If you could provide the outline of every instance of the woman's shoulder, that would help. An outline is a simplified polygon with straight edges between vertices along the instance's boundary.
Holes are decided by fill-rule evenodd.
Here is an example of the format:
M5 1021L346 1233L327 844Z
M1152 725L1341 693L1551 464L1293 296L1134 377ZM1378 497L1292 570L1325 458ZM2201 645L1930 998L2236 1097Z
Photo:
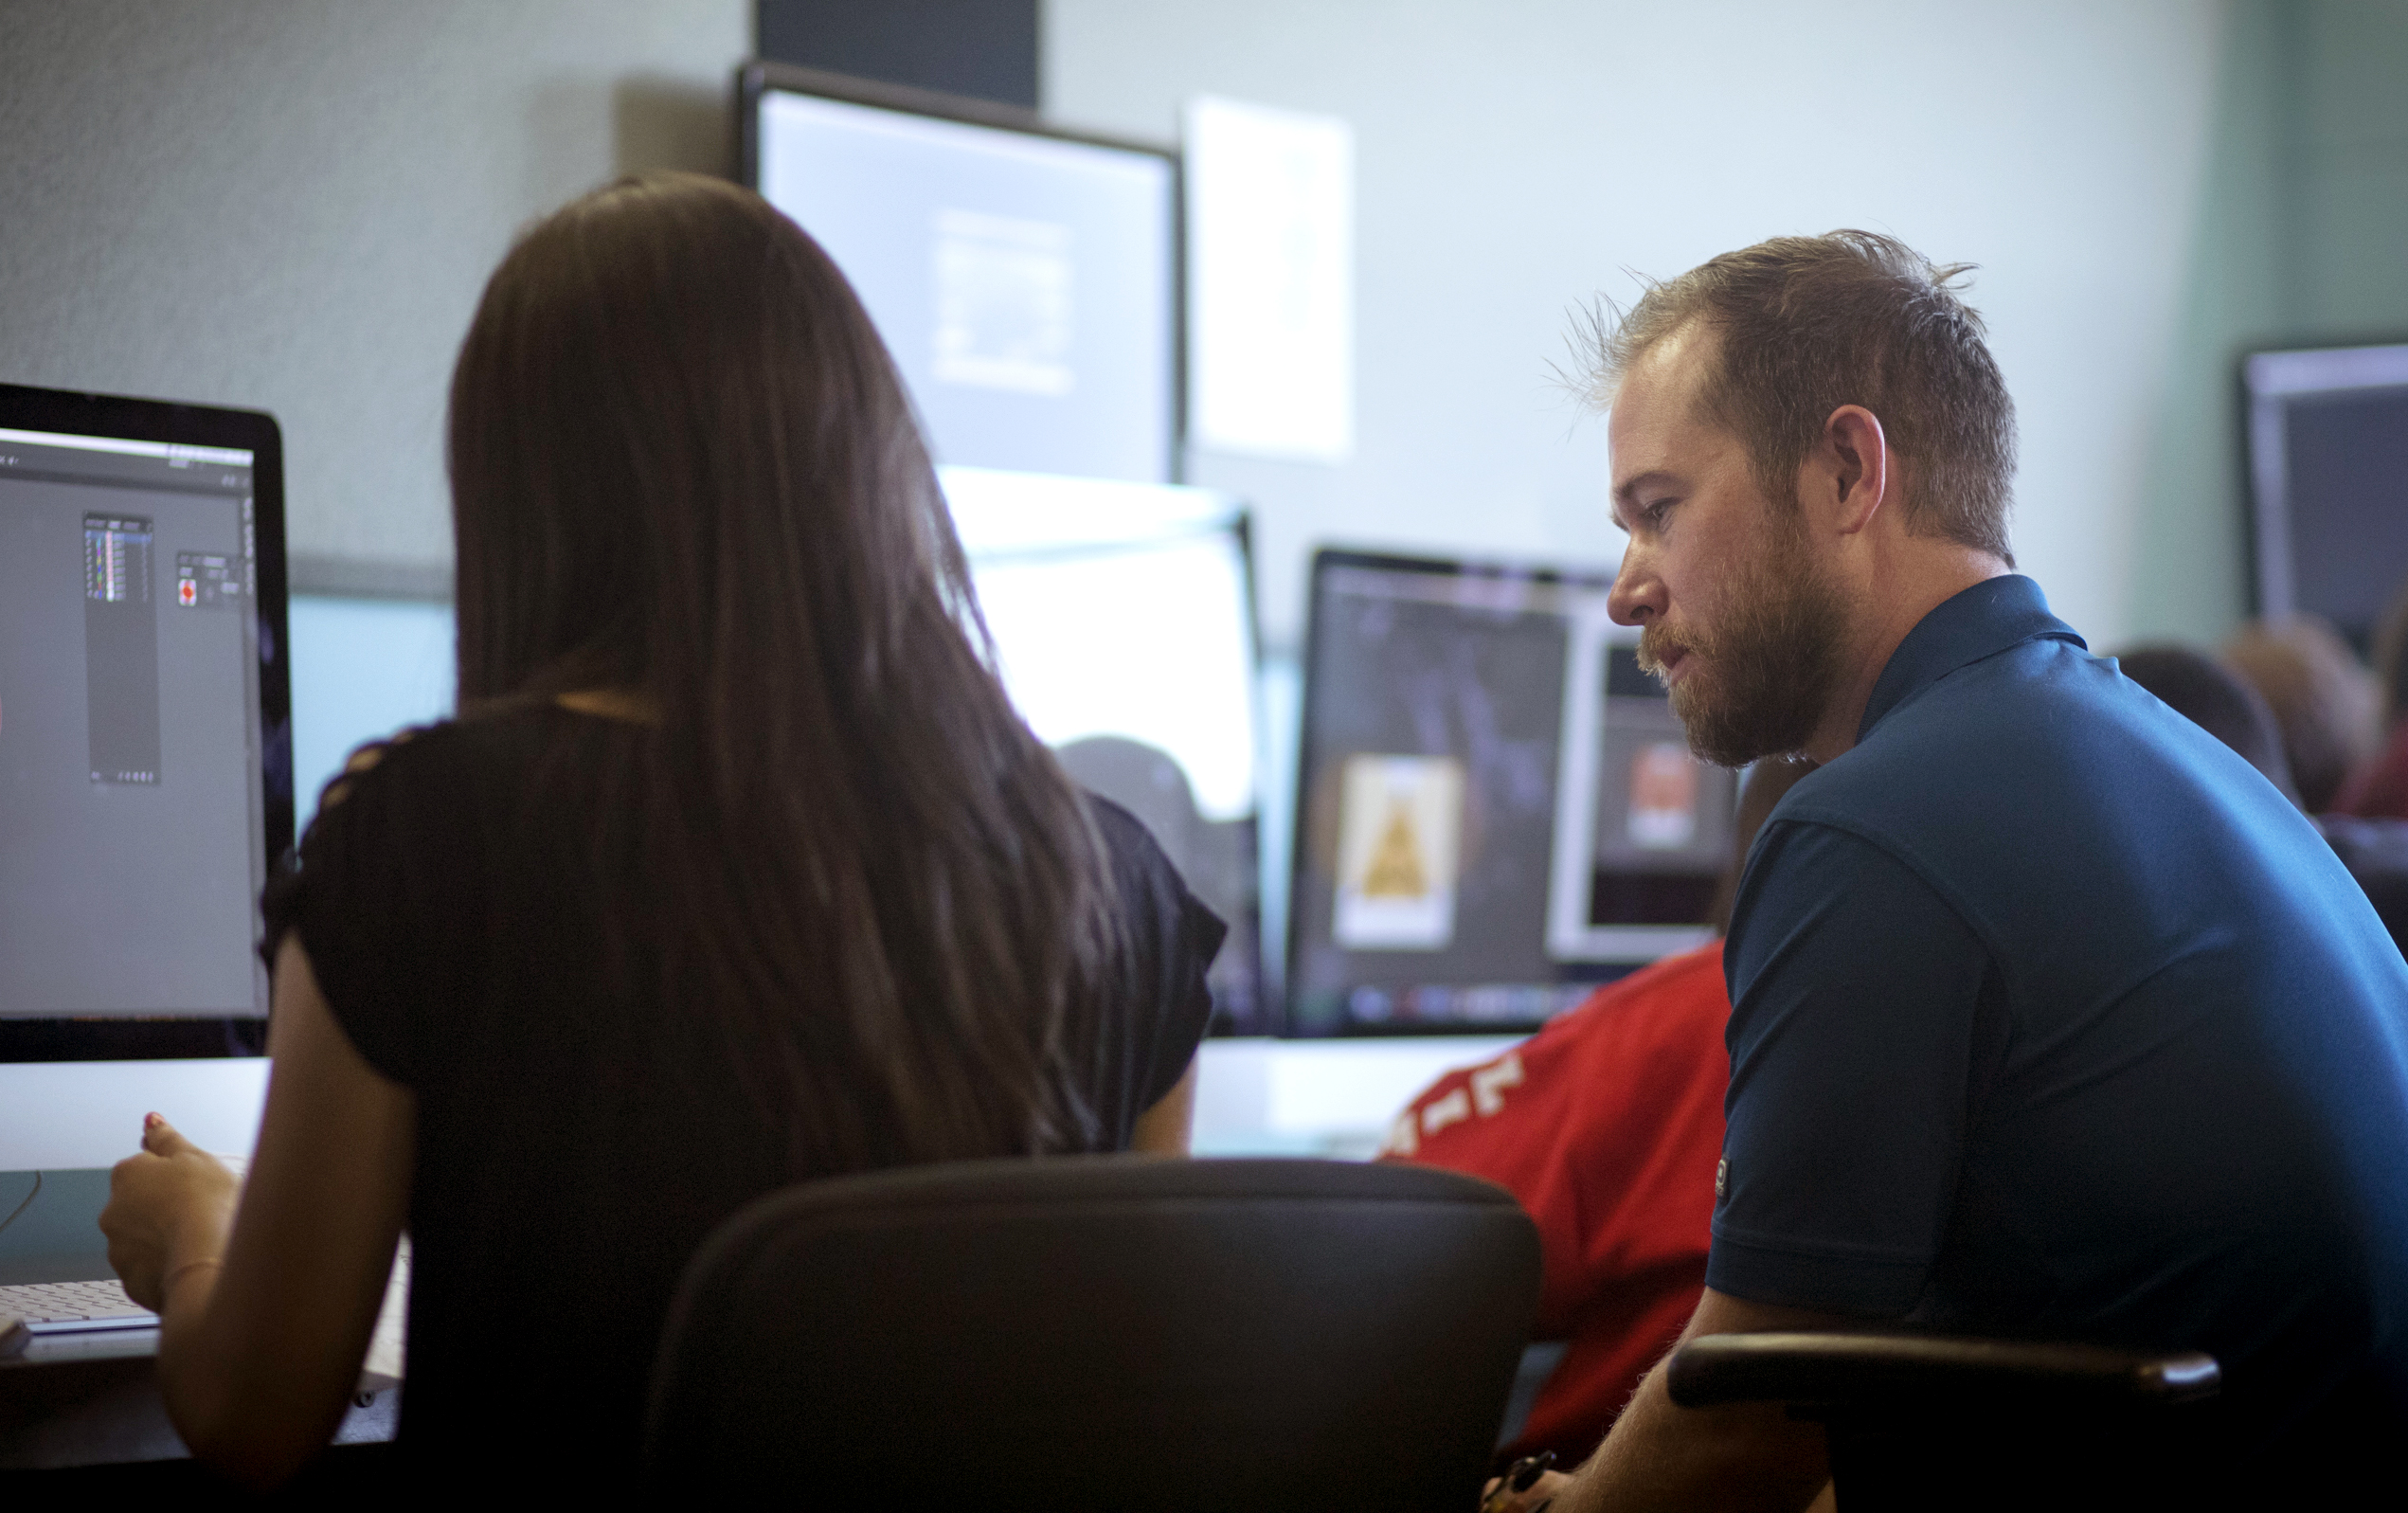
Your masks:
M1089 789L1081 788L1080 793L1116 867L1134 866L1150 869L1158 864L1168 867L1168 859L1142 823L1123 806Z
M1087 790L1084 795L1108 856L1123 922L1139 933L1134 943L1141 957L1151 957L1175 975L1193 974L1198 982L1228 932L1228 924L1195 895L1177 867L1141 820L1115 802Z
M1175 910L1191 903L1200 910L1174 862L1143 822L1121 804L1088 789L1081 791L1100 836L1117 885L1124 899Z
M502 775L528 766L547 740L564 729L572 729L592 722L548 705L526 705L467 717L452 716L407 728L357 747L318 795L318 813L325 817L362 801L389 803L426 792L450 802L460 797L457 784L485 775Z
M1174 862L1141 820L1120 805L1089 792L1087 804L1108 857L1122 930L1120 975L1106 995L1110 1007L1098 1026L1114 1052L1105 1058L1118 1070L1098 1091L1098 1105L1113 1130L1115 1149L1128 1142L1138 1117L1168 1094L1190 1067L1213 1013L1208 973L1227 933L1227 925L1193 894Z
M381 799L398 786L418 781L447 763L458 741L457 721L448 718L403 729L389 735L366 742L352 749L336 774L326 782L317 795L317 810L322 816L342 809L363 792Z
M319 791L314 815L297 849L306 865L332 865L338 856L445 850L474 841L496 802L524 809L539 758L557 723L577 717L530 709L461 718L450 717L406 729L358 747Z

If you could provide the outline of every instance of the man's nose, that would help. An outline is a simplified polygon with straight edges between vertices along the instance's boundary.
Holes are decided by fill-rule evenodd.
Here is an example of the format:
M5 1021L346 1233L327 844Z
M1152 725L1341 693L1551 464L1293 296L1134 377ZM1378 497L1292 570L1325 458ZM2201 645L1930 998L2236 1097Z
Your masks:
M1654 572L1644 552L1634 547L1626 550L1608 600L1608 614L1616 623L1626 626L1644 626L1663 613L1668 600L1660 577Z

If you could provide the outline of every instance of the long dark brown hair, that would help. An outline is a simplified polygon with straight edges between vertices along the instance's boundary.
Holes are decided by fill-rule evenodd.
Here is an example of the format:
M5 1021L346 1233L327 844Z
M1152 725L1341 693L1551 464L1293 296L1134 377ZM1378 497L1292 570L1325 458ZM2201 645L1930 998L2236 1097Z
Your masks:
M530 230L492 278L460 354L451 394L449 453L458 553L458 688L464 717L598 689L630 693L652 715L623 784L638 816L668 1012L703 1017L733 1080L769 1108L800 1163L834 1170L962 1156L1091 1148L1101 1140L1077 1073L1117 944L1109 869L1085 802L1007 702L925 447L890 358L846 280L819 245L754 193L699 175L656 174L622 181L573 203Z

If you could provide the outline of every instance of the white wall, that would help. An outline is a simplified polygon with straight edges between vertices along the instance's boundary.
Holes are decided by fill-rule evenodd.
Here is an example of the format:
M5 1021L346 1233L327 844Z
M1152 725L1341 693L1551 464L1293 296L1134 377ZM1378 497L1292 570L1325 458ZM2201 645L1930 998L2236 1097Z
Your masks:
M1948 7L1878 0L1818 9L1763 0L1671 6L1617 0L1046 0L1043 98L1059 119L1166 138L1183 98L1200 91L1348 117L1358 139L1358 452L1335 469L1195 456L1191 480L1249 495L1259 505L1267 633L1275 645L1297 637L1305 551L1323 539L1602 559L1619 551L1604 514L1605 437L1550 382L1574 306L1637 289L1625 269L1662 276L1768 235L1855 225L1894 232L1936 259L1982 262L1974 291L2022 412L2023 444L2016 547L2063 615L2106 645L2131 629L2134 534L2205 161L2223 11L2190 0L1977 0Z

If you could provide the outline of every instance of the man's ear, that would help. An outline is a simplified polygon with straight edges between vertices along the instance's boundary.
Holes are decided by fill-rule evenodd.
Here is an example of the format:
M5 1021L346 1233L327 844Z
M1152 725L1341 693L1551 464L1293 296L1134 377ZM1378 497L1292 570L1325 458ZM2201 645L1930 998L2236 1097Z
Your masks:
M1826 419L1824 433L1806 464L1806 497L1809 507L1824 516L1826 527L1845 535L1860 531L1877 518L1888 501L1893 479L1885 434L1878 417L1863 406L1852 405L1840 406Z

